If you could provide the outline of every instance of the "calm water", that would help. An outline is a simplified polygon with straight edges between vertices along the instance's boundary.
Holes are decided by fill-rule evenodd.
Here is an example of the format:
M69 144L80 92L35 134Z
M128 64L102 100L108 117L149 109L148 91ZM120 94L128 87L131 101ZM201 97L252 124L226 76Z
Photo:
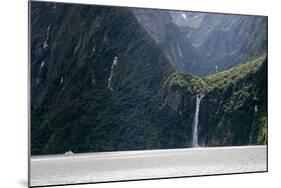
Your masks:
M201 148L162 150L138 151L114 152L80 154L68 155L55 155L31 157L31 186L67 184L91 182L97 182L123 180L141 179L167 177L188 176L212 174L232 173L251 172L258 172L267 170L266 146L243 146L239 147L223 147Z

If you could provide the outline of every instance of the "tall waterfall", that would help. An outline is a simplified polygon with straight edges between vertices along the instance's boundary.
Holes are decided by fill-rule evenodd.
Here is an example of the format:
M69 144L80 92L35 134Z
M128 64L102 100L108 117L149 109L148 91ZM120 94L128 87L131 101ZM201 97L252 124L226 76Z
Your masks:
M198 121L199 123L198 117L199 119L200 104L201 100L204 96L204 94L200 95L199 93L196 98L196 106L194 119L193 132L193 139L192 143L193 147L198 147Z

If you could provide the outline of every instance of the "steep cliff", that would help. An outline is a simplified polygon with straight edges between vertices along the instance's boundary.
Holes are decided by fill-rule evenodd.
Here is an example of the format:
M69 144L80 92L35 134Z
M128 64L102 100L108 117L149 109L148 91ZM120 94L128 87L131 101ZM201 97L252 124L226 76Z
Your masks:
M160 47L164 49L165 53L178 72L184 72L199 76L206 76L229 69L242 63L255 59L267 51L267 18L260 16L234 15L228 14L205 13L176 11L155 10L144 10L136 9L134 12L139 22L157 42Z
M173 20L172 14L168 11L159 10L137 9L133 9L134 14L135 14L137 19L140 24L148 33L154 40L157 44L164 52L166 56L170 61L171 65L179 72L186 72L197 75L202 75L201 71L204 71L204 62L206 62L205 57L200 54L197 48L195 48L190 40L186 36L186 32L182 31L182 30Z
M173 70L169 62L158 47L136 20L132 12L126 8L62 4L32 2L31 29L31 123L31 140L32 154L61 153L70 150L77 152L124 150L133 149L144 149L156 147L154 127L150 125L148 115L152 96L158 91L161 85Z
M265 55L253 61L249 62L231 70L213 75L207 78L207 91L201 106L202 109L201 114L201 136L205 139L204 142L208 145L236 145L259 144L265 144L267 141L267 93L267 59Z
M194 118L196 98L198 94L203 95L200 106L198 138L199 136L199 145L204 146L214 146L260 144L265 144L267 141L267 59L265 55L251 62L246 63L224 72L219 73L203 79L186 74L180 73L174 74L169 77L165 84L165 88L161 93L162 101L164 101L160 110L160 116L166 116L163 114L170 114L164 118L160 118L161 124L165 125L162 135L175 134L173 130L177 129L177 140L180 136L184 140L179 147L191 146L192 142L192 131L194 123Z

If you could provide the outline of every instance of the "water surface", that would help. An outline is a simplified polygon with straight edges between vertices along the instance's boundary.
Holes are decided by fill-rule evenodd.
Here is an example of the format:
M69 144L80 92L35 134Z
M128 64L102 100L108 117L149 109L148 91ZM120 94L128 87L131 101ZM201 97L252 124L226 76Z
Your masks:
M132 151L114 152L89 153L85 154L61 155L51 155L31 157L31 186L68 184L79 183L112 181L155 178L175 177L182 176L192 176L214 174L256 172L267 171L267 155L266 146L243 146L239 147L221 147L199 148L160 150Z

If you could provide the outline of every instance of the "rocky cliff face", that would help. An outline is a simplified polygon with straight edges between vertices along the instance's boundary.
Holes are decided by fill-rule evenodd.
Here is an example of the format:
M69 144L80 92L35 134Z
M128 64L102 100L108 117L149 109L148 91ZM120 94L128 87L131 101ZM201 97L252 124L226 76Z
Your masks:
M166 36L156 40L161 47L165 49L166 56L172 61L174 66L178 72L186 72L194 75L205 76L228 69L245 62L256 58L267 51L267 18L259 16L230 15L224 14L201 13L193 12L171 11L157 11L149 15L147 10L142 10L140 14L138 9L133 12L135 12L137 19L153 38L160 34ZM173 35L170 34L171 29L173 29ZM179 58L172 58L176 56Z
M204 57L199 54L198 50L194 47L189 39L185 37L185 32L183 32L179 26L174 23L172 15L169 11L157 10L137 9L133 9L135 15L138 21L142 26L155 41L159 47L163 50L166 56L170 61L171 65L179 72L187 72L192 73L196 68L200 73L200 68L202 68L202 62L204 62Z
M172 22L172 18L170 14L166 11L158 10L154 9L148 9L134 8L136 9L132 9L139 23L141 23L141 26L143 26L155 42L159 44L163 42L165 39L165 32L167 23L171 23Z

